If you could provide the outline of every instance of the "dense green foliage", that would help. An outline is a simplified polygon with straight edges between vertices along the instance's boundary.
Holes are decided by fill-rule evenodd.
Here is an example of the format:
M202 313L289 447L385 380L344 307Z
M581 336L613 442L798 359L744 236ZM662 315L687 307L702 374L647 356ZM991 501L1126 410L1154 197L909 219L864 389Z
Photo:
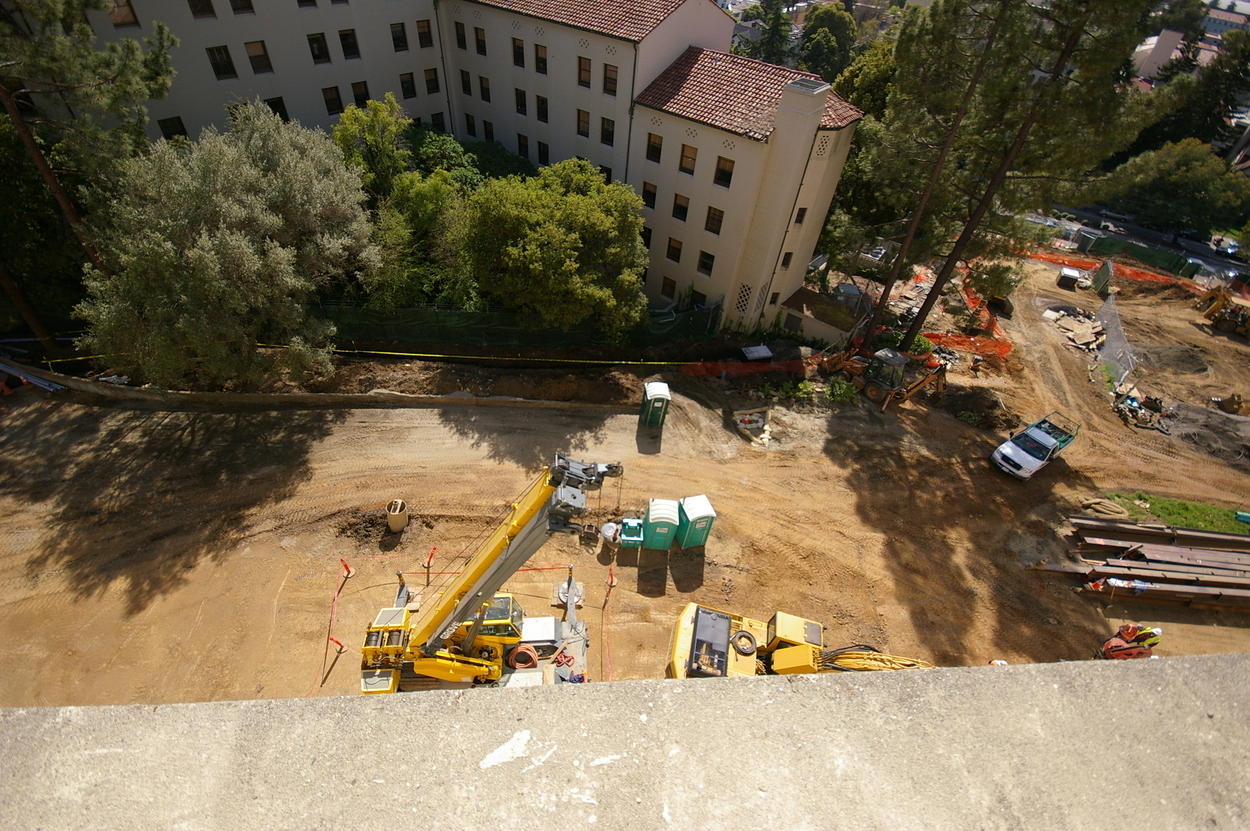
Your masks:
M1186 138L1196 138L1205 142L1231 141L1241 129L1229 126L1228 119L1241 97L1250 92L1250 31L1230 30L1223 35L1220 52L1207 66L1199 68L1194 76L1178 75L1165 86L1173 98L1172 111L1144 132L1129 151L1134 154L1161 147L1165 143L1181 141Z
M867 114L879 119L884 116L896 68L894 57L895 38L892 30L871 43L858 54L849 66L832 82L838 94Z
M351 105L341 114L339 122L332 129L332 139L342 152L346 162L359 170L364 187L375 202L390 193L394 179L409 168L412 154L402 135L410 120L403 116L400 106L392 93L388 92L382 101L370 100L364 109Z
M813 7L807 16L799 51L801 67L817 74L831 83L849 66L856 35L856 25L853 17L840 7L832 4Z
M1104 201L1120 210L1134 213L1137 221L1153 228L1176 231L1195 230L1206 236L1213 230L1240 226L1250 219L1250 179L1238 172L1230 171L1226 162L1212 152L1208 144L1191 138L1136 156L1114 171L1100 188Z
M77 310L91 327L83 346L108 354L110 365L162 386L202 388L254 383L279 364L298 372L326 371L330 331L308 315L313 293L332 284L354 281L377 265L360 177L343 163L342 154L324 132L282 122L262 102L233 107L227 132L206 131L198 142L158 142L146 155L120 163L120 195L100 211L94 224L106 270L89 269L86 280L89 296ZM257 351L258 342L290 347L273 354Z
M630 186L605 183L601 174L585 160L570 160L546 167L533 178L510 177L489 180L464 200L450 226L446 248L456 254L455 267L463 280L472 282L485 300L521 310L535 327L571 328L591 324L602 330L621 333L638 323L646 309L641 283L648 257L641 240L641 200Z

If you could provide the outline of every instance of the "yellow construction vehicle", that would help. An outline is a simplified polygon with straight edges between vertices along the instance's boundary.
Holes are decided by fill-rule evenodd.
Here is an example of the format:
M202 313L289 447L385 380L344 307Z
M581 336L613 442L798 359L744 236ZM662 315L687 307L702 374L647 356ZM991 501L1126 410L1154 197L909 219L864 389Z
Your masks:
M1204 294L1195 301L1195 305L1217 330L1239 334L1250 338L1250 302L1234 296L1224 287L1217 286Z
M766 622L691 603L680 614L675 625L667 675L672 678L733 677L779 674L931 668L931 663L885 654L870 646L858 644L836 649L825 648L823 627L817 622L779 611Z
M419 682L423 679L453 682L487 683L499 680L512 649L533 643L535 653L554 652L574 634L585 642L585 624L576 621L574 599L567 602L571 620L563 623L577 632L555 633L555 618L527 620L516 597L498 590L555 532L581 533L582 527L570 520L585 511L585 492L600 489L605 478L622 474L620 464L587 464L556 455L554 463L541 472L490 535L477 547L462 571L434 596L423 600L416 611L397 599L395 606L381 609L366 632L362 649L361 693L395 693L406 682ZM528 632L530 621L551 621L541 632Z
M933 358L920 374L908 379L908 356L892 348L882 348L869 357L854 349L833 353L819 353L808 360L808 367L830 374L840 372L884 412L891 404L909 400L927 388L931 396L939 395L946 390L946 363Z

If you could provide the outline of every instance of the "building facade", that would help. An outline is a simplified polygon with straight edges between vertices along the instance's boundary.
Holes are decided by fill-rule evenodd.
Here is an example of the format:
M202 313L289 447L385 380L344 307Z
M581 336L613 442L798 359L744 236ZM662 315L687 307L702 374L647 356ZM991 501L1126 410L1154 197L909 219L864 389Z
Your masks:
M260 97L282 116L329 129L345 107L392 92L410 117L466 140L495 141L539 166L578 156L598 166L607 177L633 185L642 196L651 263L645 286L654 306L720 303L724 323L745 328L773 322L786 298L800 289L860 114L813 75L728 54L735 21L712 0L638 0L613 5L587 0L116 0L113 12L94 15L91 22L102 38L141 37L154 19L166 23L181 41L173 56L176 77L168 97L150 104L152 137L191 134L224 123L229 104Z

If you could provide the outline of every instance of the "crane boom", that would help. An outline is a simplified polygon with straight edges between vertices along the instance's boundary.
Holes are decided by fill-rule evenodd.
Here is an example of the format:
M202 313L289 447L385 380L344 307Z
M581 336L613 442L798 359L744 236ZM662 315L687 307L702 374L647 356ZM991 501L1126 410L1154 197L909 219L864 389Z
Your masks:
M409 664L415 674L447 680L495 680L501 675L503 655L501 645L493 641L479 643L478 636L488 607L502 585L556 532L579 532L580 526L570 520L585 510L585 491L601 488L604 477L621 475L620 464L586 464L557 454L552 465L543 469L488 537L478 546L465 567L446 588L414 614L405 609L383 609L367 633L362 655L362 692L391 692L397 687L399 670ZM470 623L459 643L451 644L458 630Z

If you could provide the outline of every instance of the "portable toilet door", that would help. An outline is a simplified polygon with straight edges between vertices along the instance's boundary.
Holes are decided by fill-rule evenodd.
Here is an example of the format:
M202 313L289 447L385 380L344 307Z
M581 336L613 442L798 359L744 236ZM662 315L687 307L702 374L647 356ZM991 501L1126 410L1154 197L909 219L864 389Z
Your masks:
M643 548L666 551L671 547L676 536L679 525L679 503L675 500L653 499L649 502L644 529Z
M679 527L677 535L678 547L684 549L698 547L705 545L710 535L716 516L714 509L705 494L683 498L679 505Z
M649 382L644 385L644 394L640 414L640 426L662 427L671 402L671 396L668 385L663 382Z

